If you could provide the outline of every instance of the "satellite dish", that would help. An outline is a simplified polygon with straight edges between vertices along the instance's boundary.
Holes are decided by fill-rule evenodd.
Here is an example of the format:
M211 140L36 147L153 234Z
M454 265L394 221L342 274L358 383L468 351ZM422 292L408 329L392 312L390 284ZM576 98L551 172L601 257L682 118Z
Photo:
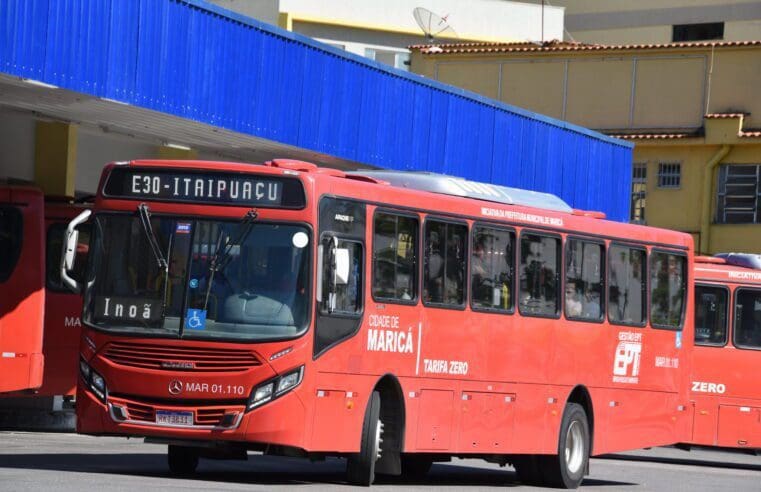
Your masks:
M457 38L457 34L451 26L447 22L448 14L442 17L423 7L416 7L413 11L413 15L417 23L425 35L427 40L432 43L435 37L442 35Z

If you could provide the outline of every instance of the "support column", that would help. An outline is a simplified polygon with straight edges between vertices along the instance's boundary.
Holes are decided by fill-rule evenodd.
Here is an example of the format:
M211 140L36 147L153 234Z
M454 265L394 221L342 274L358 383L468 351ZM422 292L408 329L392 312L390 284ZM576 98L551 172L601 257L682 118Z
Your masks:
M69 123L37 121L35 131L35 169L34 178L37 185L43 190L46 195L53 195L73 197L75 190L76 162L77 152L77 125Z

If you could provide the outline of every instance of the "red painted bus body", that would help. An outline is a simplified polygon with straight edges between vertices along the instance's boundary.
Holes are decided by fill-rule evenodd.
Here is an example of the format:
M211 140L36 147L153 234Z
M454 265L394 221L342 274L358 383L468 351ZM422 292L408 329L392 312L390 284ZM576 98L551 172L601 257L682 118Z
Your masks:
M755 375L761 362L761 270L735 265L717 257L697 257L695 264L696 302L695 335L691 397L694 402L694 426L689 444L744 449L761 449L761 388Z
M76 392L78 350L81 328L80 318L82 303L81 297L63 286L58 274L63 233L69 221L81 212L85 206L71 203L65 200L46 199L40 190L31 186L3 185L0 189L0 205L7 217L20 220L13 230L4 228L13 224L4 223L3 234L9 234L8 240L18 252L8 251L8 261L13 263L11 273L0 285L2 304L0 315L0 348L3 352L0 388L4 398L10 397L17 398L32 394L34 398L58 396L73 398Z
M42 385L44 364L43 349L43 326L45 299L43 258L44 254L44 199L41 190L24 186L0 186L0 209L2 224L0 243L1 266L0 271L0 377L0 392L7 392L38 388Z
M693 245L688 234L602 220L591 214L531 208L391 186L381 178L356 176L295 161L274 161L263 166L210 162L135 161L105 167L95 204L89 269L92 291L86 294L77 408L77 432L98 435L142 436L169 444L169 464L174 472L192 472L199 457L222 451L231 456L247 449L302 456L340 455L349 457L349 480L355 483L371 483L373 471L395 474L454 456L481 457L500 464L513 463L526 481L574 487L581 481L550 479L559 454L588 437L587 455L682 442L690 432L689 381L693 298L686 274L692 271ZM212 295L210 273L194 264L248 262L247 272L269 279L264 289L275 290L274 270L293 263L306 255L307 268L292 279L290 289L305 298L304 325L272 340L237 340L243 323L272 308L271 296L253 288L237 296ZM281 199L283 205L241 206L224 202L235 178L269 186L269 180L292 180L303 192L303 202ZM237 244L236 229L215 241L208 220L241 224L251 207L257 210L251 235ZM476 282L476 257L485 247L500 276ZM291 257L273 245L266 255L254 253L293 225ZM583 312L568 284L585 291L590 313ZM178 272L188 278L180 291L164 288ZM162 271L160 255L149 251L150 233L170 266ZM149 264L158 281L134 267L136 261ZM208 259L228 243L231 257ZM180 320L156 317L158 311L180 313ZM140 224L141 204L146 205L145 217L153 232ZM382 432L378 450L366 444ZM271 325L259 328L262 338L270 337ZM116 265L118 255L139 258ZM145 294L145 290L158 293L160 302ZM230 336L213 336L219 328Z

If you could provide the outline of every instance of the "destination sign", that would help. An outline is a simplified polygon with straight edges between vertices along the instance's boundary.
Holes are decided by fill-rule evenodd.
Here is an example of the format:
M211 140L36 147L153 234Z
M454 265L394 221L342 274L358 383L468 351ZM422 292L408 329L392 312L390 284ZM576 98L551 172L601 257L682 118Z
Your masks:
M187 202L221 205L300 208L306 204L302 185L298 180L286 178L259 176L241 173L190 171L174 171L133 168L114 168L108 178L103 191L104 195L111 198Z

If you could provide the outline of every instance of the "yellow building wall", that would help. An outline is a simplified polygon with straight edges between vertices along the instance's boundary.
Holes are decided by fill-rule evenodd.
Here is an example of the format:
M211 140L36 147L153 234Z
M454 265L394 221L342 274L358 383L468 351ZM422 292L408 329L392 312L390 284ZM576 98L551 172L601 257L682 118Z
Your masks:
M533 108L532 110L542 114L556 118L563 118L563 90L566 62L561 60L539 60L530 62L508 62L503 64L502 73L501 100L510 104L524 108Z
M526 53L435 55L429 56L413 50L411 57L411 71L511 104L598 130L700 128L703 123L702 116L707 113L728 112L750 112L745 121L745 128L761 128L761 99L757 93L761 83L761 47L718 48L712 53L711 48L656 50L649 49L617 50L603 55L582 51Z
M705 165L720 146L698 147L677 145L661 146L647 146L635 145L633 159L634 163L647 163L646 224L653 226L679 230L686 232L697 232L700 228L700 214L701 210L703 177ZM658 167L662 163L681 163L681 186L677 188L658 188Z
M498 63L492 62L484 61L479 63L465 62L442 63L438 65L438 79L444 81L449 84L466 89L493 99L498 99L498 84L500 67Z
M677 230L693 234L696 240L700 237L700 223L703 200L703 180L708 162L720 149L721 145L704 145L701 139L697 139L693 144L677 145L668 143L656 144L637 144L633 156L634 163L647 163L646 225ZM718 173L718 167L712 171L712 189L711 196L707 197L711 202L711 213L709 231L709 251L703 253L730 252L728 251L761 253L761 227L757 224L716 224ZM733 147L720 164L761 164L761 142L756 144L746 143ZM658 188L658 170L660 162L681 162L681 185L678 189L668 188Z
M612 45L625 44L658 43L666 43L671 41L672 37L672 26L648 26L646 27L638 27L626 28L590 30L578 31L571 33L575 41L587 43Z
M702 124L705 68L705 56L692 57L642 58L637 60L635 80L636 91L632 126L636 128L656 128L697 127Z
M632 64L631 60L601 59L576 59L569 63L566 103L566 119L571 122L593 128L621 128L628 125L630 106Z
M729 112L740 112L751 113L745 117L744 126L748 128L756 128L761 127L761 98L758 93L761 88L761 50L733 50L729 51L717 50L714 56L713 69L711 80L711 94L708 113Z

